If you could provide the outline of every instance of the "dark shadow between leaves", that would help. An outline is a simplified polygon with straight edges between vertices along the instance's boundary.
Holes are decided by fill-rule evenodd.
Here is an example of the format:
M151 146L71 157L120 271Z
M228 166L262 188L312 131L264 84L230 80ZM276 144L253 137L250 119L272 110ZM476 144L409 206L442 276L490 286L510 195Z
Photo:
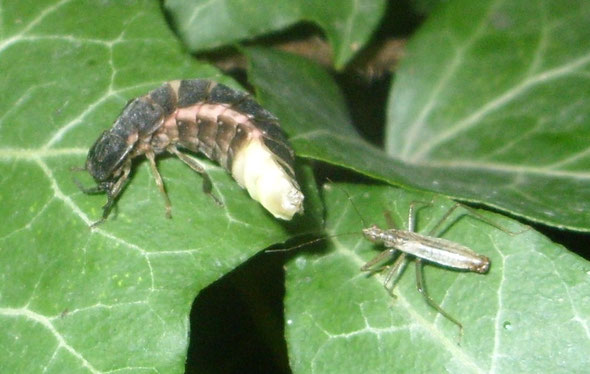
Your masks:
M185 373L290 373L284 336L283 298L284 294L284 270L285 256L275 255L261 252L208 287L202 290L193 303L190 318L191 333L185 369Z

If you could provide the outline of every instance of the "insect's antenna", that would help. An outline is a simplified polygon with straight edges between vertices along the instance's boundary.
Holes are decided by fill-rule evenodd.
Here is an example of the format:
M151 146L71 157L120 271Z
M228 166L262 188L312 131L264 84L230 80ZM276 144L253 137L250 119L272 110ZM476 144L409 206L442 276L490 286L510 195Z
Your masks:
M288 252L304 247L311 245L315 243L337 237L350 235L354 235L358 236L360 234L357 232L350 232L346 233L342 233L320 237L288 248L284 248L272 249L265 250L265 253Z
M362 223L363 227L368 227L368 226L363 217L350 196L347 191L343 190L348 196L350 202L355 211L359 217Z
M473 208L463 204L457 203L459 205L464 209L471 215L483 222L488 224L509 235L513 236L518 235L530 230L532 227L527 227L521 230L517 231L513 231L508 229L500 224L495 222L484 216L478 212Z
M84 186L76 177L72 177L73 181L79 189L85 193L90 194L97 193L103 191L99 191L95 188L89 188ZM77 166L72 166L68 169L72 172L76 172L87 171L86 166L81 167Z
M323 238L317 238L313 240L294 246L287 248L269 249L265 250L265 253L270 253L289 252L306 246L328 239L325 237L321 237Z
M338 188L341 190L345 193L347 197L353 208L359 217L362 223L363 227L369 227L363 218L363 217L358 209L354 203L350 194L343 188ZM333 185L333 183L329 178L328 181L330 181Z
M83 192L88 190L88 188L83 185L76 177L72 177L72 179L74 183L78 188L79 190L83 191Z
M85 187L76 177L72 177L73 181L76 185L83 193L91 195L94 194L99 194L104 193L104 189L99 186L99 185L92 187Z

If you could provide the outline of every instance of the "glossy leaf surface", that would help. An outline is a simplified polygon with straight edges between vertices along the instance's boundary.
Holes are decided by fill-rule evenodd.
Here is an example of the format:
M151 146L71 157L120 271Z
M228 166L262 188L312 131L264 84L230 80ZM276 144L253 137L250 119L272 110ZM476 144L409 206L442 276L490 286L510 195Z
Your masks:
M573 106L577 109L570 113L577 113L575 120L549 128L546 142L556 142L550 147L531 144L529 151L522 150L520 156L513 154L512 160L506 159L512 166L497 168L497 164L483 160L474 163L475 155L465 151L468 147L488 144L489 130L502 137L511 132L513 140L527 137L529 132L524 126L513 125L505 130L475 126L465 143L457 142L455 152L450 148L444 150L445 155L457 160L448 162L441 159L422 160L418 163L388 154L365 141L353 127L343 95L329 74L317 65L296 56L260 48L250 48L245 50L250 59L251 77L262 99L282 120L299 155L335 164L390 183L414 189L430 190L463 200L479 202L523 217L550 225L584 231L590 230L590 192L586 161L586 149L590 136L588 123L590 116L585 113L587 106L578 104L585 102L584 79L570 89L577 90ZM557 159L567 152L570 143L578 145L579 156L572 155L576 160L574 169L547 173L535 167L519 167L523 157L528 157L528 164L551 158ZM565 101L561 96L545 96L547 108ZM405 133L418 130L408 127L394 134L401 139ZM538 113L531 110L527 115L542 120L544 109ZM414 90L409 82L405 86L415 94L424 94L425 90ZM395 98L391 101L396 106L403 106L405 101L396 102ZM401 89L394 89L394 98L402 94ZM449 107L448 117L459 113ZM466 105L471 96L465 96L461 102ZM531 96L529 105L538 105ZM432 141L436 141L436 134L432 132ZM393 126L389 133L393 139ZM459 104L448 104L457 108ZM439 127L438 132L447 131Z
M486 218L502 229L458 210L441 226L443 238L466 246L491 259L490 272L483 274L457 271L434 265L424 265L425 283L431 298L464 325L464 335L460 337L458 327L429 307L416 288L415 270L412 261L399 279L393 298L383 287L383 273L370 274L360 271L360 267L384 249L382 245L374 244L362 237L361 229L372 223L387 229L384 212L389 211L397 228L407 228L409 205L415 201L430 203L417 211L417 232L428 233L453 205L452 201L428 194L407 192L393 187L369 185L329 184L324 190L327 213L327 233L332 237L306 248L292 260L287 269L286 326L291 366L296 373L335 372L442 372L461 373L584 372L590 363L589 357L590 265L534 231L501 216L483 212Z
M185 52L169 30L156 2L148 1L122 4L118 2L85 2L64 0L56 2L3 2L0 47L0 166L0 197L3 224L0 229L0 324L1 372L12 373L183 373L188 341L188 315L193 300L199 291L262 249L304 230L315 209L308 208L307 221L279 222L248 196L222 168L203 160L214 185L213 193L223 202L222 208L202 192L202 178L174 157L159 158L159 166L172 203L172 219L165 219L164 203L145 162L136 162L132 178L108 220L94 229L88 227L101 216L105 195L87 196L76 187L74 176L87 185L93 184L87 173L74 173L70 168L84 165L86 153L101 132L110 126L128 100L160 85L163 81L187 77L210 78L236 86L209 66L198 63Z
M385 10L386 2L382 0L345 0L334 2L328 2L321 0L266 0L251 2L236 0L200 0L196 1L168 0L164 3L180 36L192 51L199 51L227 45L243 40L249 40L267 33L279 31L297 22L308 21L316 23L323 29L333 48L335 67L340 69L363 47L377 27Z

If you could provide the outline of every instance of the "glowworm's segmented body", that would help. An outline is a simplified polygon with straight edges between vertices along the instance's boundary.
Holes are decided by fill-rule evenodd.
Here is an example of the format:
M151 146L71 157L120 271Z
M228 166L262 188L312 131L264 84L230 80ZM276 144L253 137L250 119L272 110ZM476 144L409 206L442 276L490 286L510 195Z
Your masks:
M294 154L274 115L263 108L247 94L209 80L198 79L170 81L143 96L130 101L110 129L104 132L89 151L85 167L97 182L97 186L85 192L106 192L109 198L103 212L103 220L107 217L114 201L122 189L130 171L132 158L145 154L151 165L157 183L166 201L168 213L170 206L154 161L154 155L167 151L177 156L197 172L204 173L204 169L193 159L178 151L177 147L203 153L229 171L241 186L246 188L252 198L258 201L275 217L288 220L295 214L303 211L303 195L295 179L294 166Z

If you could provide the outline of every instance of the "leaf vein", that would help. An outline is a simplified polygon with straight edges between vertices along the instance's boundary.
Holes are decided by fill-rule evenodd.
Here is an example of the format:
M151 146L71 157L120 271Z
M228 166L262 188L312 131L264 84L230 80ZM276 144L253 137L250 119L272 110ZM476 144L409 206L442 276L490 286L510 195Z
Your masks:
M3 43L0 43L0 54L8 47L13 44L17 42L30 30L36 26L43 21L46 17L60 8L64 5L70 2L72 0L62 0L46 8L42 11L18 33L7 39L5 39Z
M501 343L501 335L502 323L501 318L503 307L502 292L506 279L505 275L505 271L501 271L501 275L498 287L498 296L497 311L495 319L494 338L494 345L491 354L491 358L492 360L489 372L491 373L495 373L497 369L497 360L499 356L499 352ZM490 237L493 246L498 254L501 260L501 269L506 269L506 258L491 236Z
M527 78L490 101L473 112L438 134L436 138L421 144L421 148L416 151L412 156L412 161L423 160L428 153L434 148L450 139L459 133L470 129L475 126L487 115L501 108L519 96L535 86L554 80L573 73L578 69L590 63L590 53L587 53L571 62L552 69L547 70L531 77Z
M442 91L447 85L459 67L463 59L465 53L475 42L485 29L486 24L485 20L488 19L494 7L490 7L487 12L486 16L481 19L477 28L465 42L463 45L456 47L454 55L448 67L446 68L434 87L431 91L426 103L416 118L410 126L406 134L403 148L401 152L401 158L407 159L411 151L410 147L413 146L419 133L426 124L426 119L434 107Z
M85 224L89 226L93 223L89 219L71 199L71 198L63 193L57 184L57 182L51 170L44 161L40 159L36 159L36 162L48 178L55 197L65 203ZM150 292L155 291L155 282L153 268L147 251L140 247L132 243L130 243L114 235L107 232L100 228L94 228L93 232L97 233L105 237L138 251L144 257L150 272L151 283Z
M467 168L492 171L507 172L521 174L537 174L545 176L558 177L565 177L583 180L590 178L590 172L582 171L552 170L550 166L539 167L524 165L516 165L496 163L483 163L470 161L454 160L433 161L428 160L417 162L413 162L410 164L414 165L430 167L442 167L466 169Z
M81 362L84 367L94 374L103 373L97 369L79 352L66 341L63 335L59 333L48 318L25 308L20 308L16 309L12 308L0 308L0 315L3 315L13 317L23 317L33 321L43 326L54 336L58 343L57 351L60 348L64 348L71 354Z
M429 332L430 337L439 342L442 346L467 367L471 368L474 372L482 373L486 372L475 362L473 357L470 356L462 350L458 348L456 344L452 342L437 329L435 325L427 320L416 311L404 296L403 294L397 293L396 302L402 305L401 311L403 310L415 321L417 326L420 326ZM355 263L360 267L366 262L357 254L343 246L337 246L337 251L342 255ZM383 280L383 276L379 274L373 279L378 279L381 283Z

